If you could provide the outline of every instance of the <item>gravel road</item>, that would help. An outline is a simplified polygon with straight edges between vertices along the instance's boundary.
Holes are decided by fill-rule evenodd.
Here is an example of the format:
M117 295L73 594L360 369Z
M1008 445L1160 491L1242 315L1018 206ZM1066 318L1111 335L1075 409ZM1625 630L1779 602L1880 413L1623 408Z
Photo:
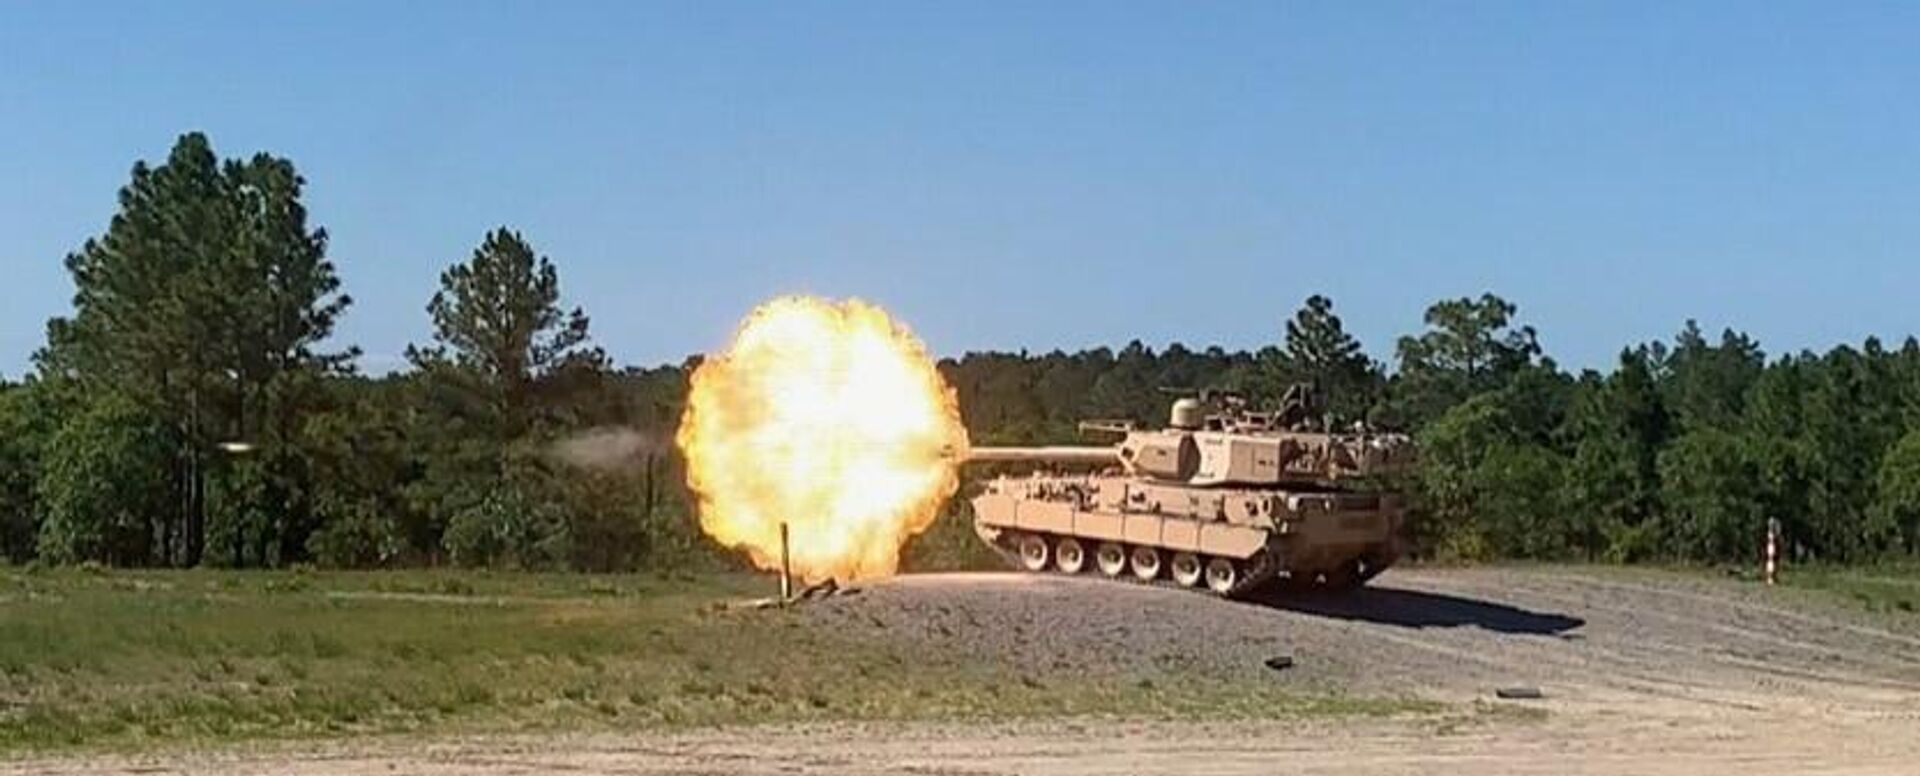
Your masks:
M859 595L828 600L811 612L834 627L871 630L876 637L938 640L1038 671L1145 671L1172 663L1227 679L1295 683L1304 688L1361 694L1403 694L1452 701L1488 698L1497 687L1537 686L1558 704L1623 709L1655 701L1677 701L1684 707L1765 709L1779 697L1846 707L1900 705L1920 695L1920 616L1895 619L1845 611L1798 590L1772 590L1735 582L1628 570L1504 569L1395 570L1356 594L1280 597L1257 603L1236 603L1169 589L1069 577L1013 574L917 575L870 585ZM1275 655L1292 656L1294 668L1275 675L1262 662Z
M1233 603L1179 591L1057 577L993 574L907 576L864 586L858 594L818 600L806 613L823 627L862 630L877 638L940 641L1038 672L1148 672L1177 660L1186 670L1223 679L1295 683L1299 688L1431 698L1471 711L1436 718L1215 724L1091 721L985 725L886 724L724 729L676 734L328 744L215 755L23 762L0 769L20 773L390 774L883 774L1420 774L1697 774L1733 766L1743 776L1782 774L1920 775L1920 615L1868 615L1805 592L1688 576L1605 569L1393 570L1358 595ZM1495 702L1496 688L1535 686L1543 699ZM1544 720L1483 712L1491 705L1543 709ZM1275 673L1262 663L1279 654L1294 658L1292 669Z

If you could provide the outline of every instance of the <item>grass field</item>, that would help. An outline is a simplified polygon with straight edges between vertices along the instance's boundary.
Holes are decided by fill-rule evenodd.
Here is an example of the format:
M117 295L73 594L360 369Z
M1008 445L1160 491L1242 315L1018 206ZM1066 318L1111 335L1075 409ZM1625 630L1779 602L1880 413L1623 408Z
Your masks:
M1291 695L1279 690L1183 680L1176 667L1159 676L1028 677L964 654L865 643L811 627L795 612L723 608L720 602L769 593L767 579L738 576L676 578L428 572L259 572L0 569L0 754L78 747L128 749L237 740L421 732L517 732L556 729L628 729L727 723L1126 714L1130 716L1278 716L1391 713L1434 709L1420 702Z
M1792 567L1783 570L1783 583L1791 586L1827 592L1855 603L1869 611L1911 613L1920 610L1920 562L1907 562L1858 567L1830 567L1826 566Z

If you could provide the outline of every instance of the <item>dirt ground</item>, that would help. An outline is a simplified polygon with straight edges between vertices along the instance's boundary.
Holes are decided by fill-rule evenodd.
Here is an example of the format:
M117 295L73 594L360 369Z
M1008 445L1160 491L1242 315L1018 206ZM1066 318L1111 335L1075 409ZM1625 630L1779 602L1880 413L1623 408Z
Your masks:
M1741 776L1772 774L1920 774L1920 616L1867 614L1805 592L1668 574L1566 569L1393 570L1357 596L1232 603L1176 591L1064 578L997 574L908 576L818 602L807 611L824 627L870 631L877 639L940 640L1056 678L1080 671L1149 673L1173 660L1201 674L1363 696L1396 695L1444 701L1455 711L1421 718L1210 723L1091 720L984 724L855 724L605 736L337 743L198 755L39 760L0 766L0 773L489 774L1105 774L1693 774L1738 767ZM1538 700L1496 700L1496 689L1537 687ZM1287 671L1269 669L1265 660L1284 655L1295 661Z

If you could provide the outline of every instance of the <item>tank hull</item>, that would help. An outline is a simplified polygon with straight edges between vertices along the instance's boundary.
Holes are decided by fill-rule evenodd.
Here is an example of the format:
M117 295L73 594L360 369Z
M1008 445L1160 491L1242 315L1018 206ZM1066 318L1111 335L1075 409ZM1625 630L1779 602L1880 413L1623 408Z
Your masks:
M1278 587L1348 588L1360 585L1398 560L1404 504L1393 494L1314 489L1203 487L1146 480L1122 474L1044 475L992 480L972 501L976 532L1017 566L1030 571L1088 573L1196 588L1239 598Z

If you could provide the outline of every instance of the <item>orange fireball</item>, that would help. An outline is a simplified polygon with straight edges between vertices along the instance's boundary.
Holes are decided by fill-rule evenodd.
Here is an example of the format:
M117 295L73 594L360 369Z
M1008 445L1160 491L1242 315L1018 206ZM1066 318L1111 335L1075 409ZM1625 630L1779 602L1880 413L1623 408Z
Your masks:
M781 522L789 525L793 573L809 582L883 576L895 572L903 543L930 525L942 504L958 487L954 463L968 444L953 394L919 340L879 308L858 300L834 301L797 296L774 299L756 308L743 323L726 351L709 357L692 375L688 403L676 439L687 461L689 483L698 498L702 529L724 546L745 550L761 569L779 568Z

